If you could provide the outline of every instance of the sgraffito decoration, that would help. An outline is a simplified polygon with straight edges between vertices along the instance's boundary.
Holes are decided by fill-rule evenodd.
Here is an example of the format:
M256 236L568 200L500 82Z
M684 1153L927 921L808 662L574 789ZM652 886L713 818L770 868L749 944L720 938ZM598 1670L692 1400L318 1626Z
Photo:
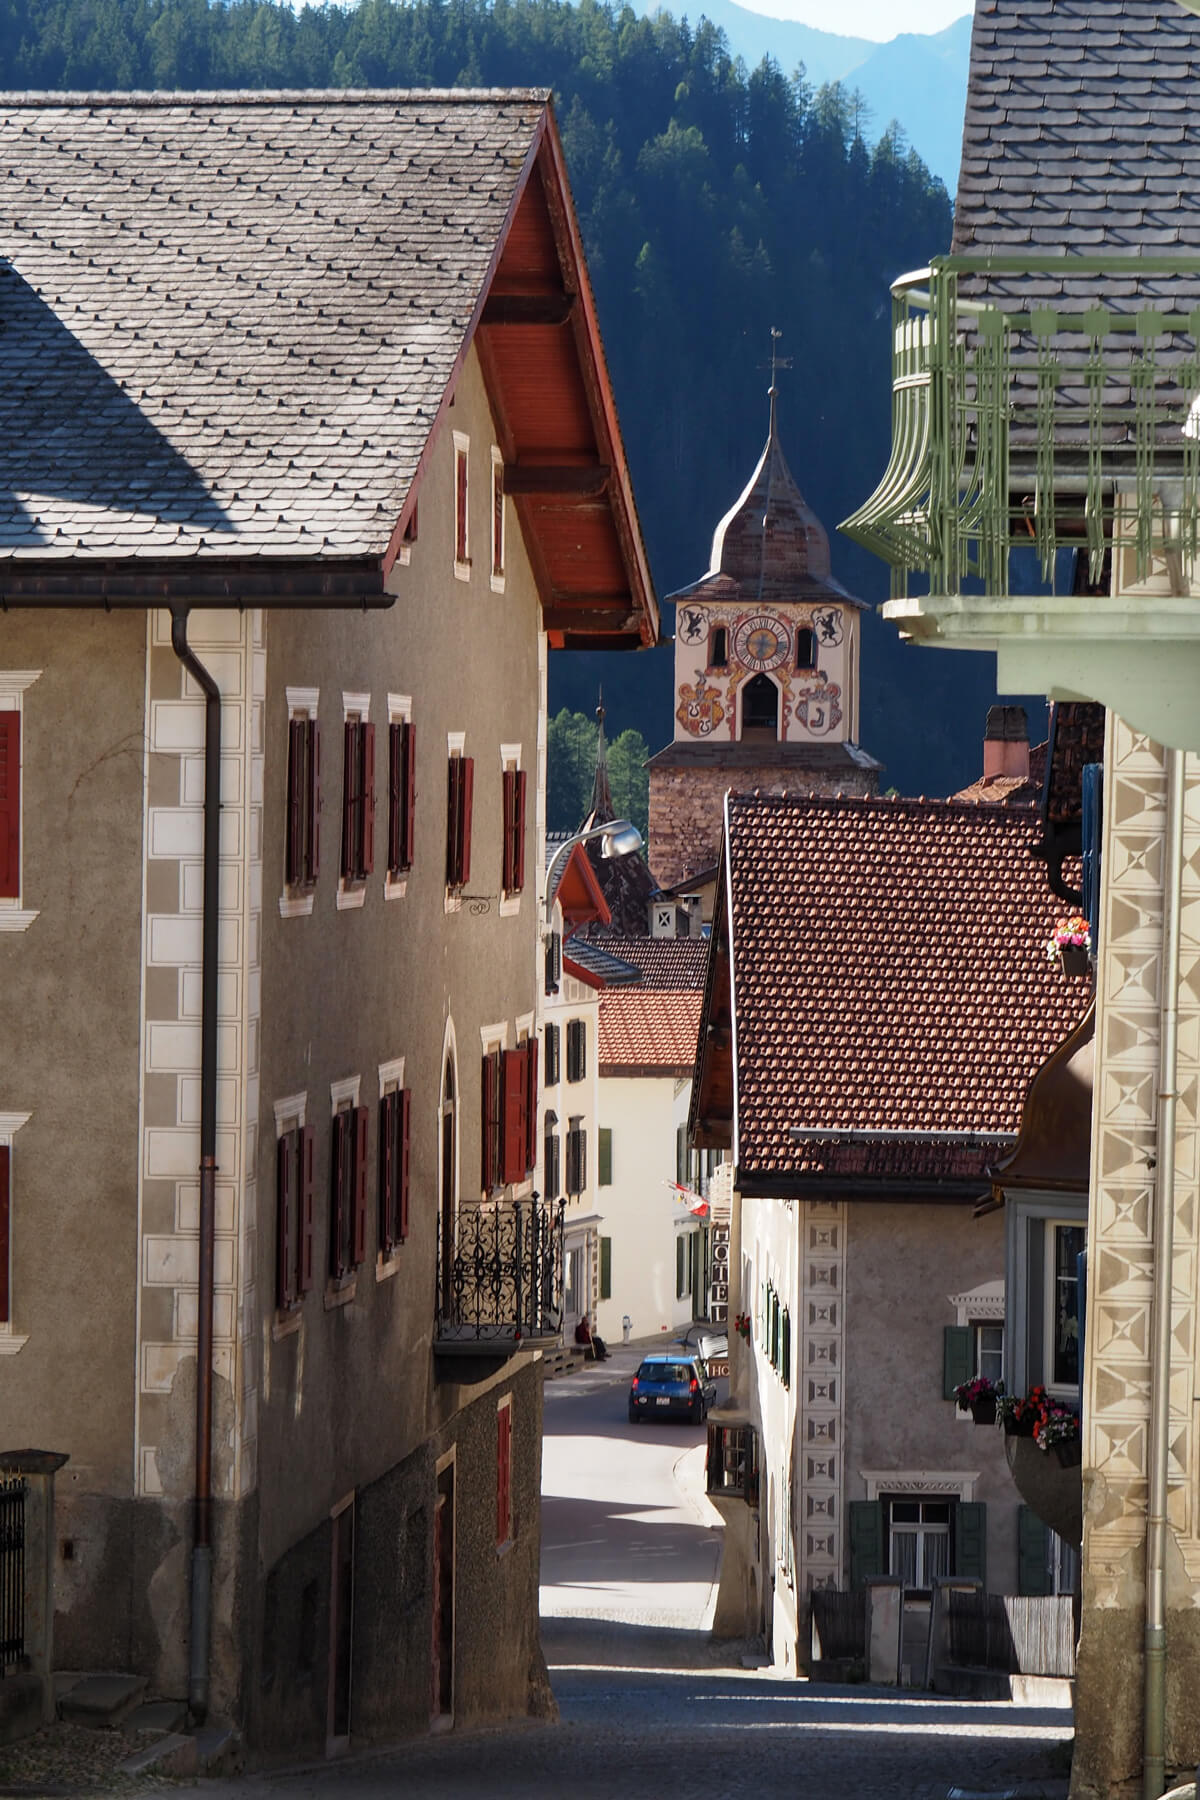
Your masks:
M703 673L699 673L696 683L681 683L679 704L676 716L682 726L693 736L707 737L722 723L725 716L720 690L709 684Z
M704 641L708 633L710 621L705 612L698 608L685 606L680 604L677 616L676 635L683 644L693 646Z
M818 649L836 647L842 645L844 633L842 609L836 606L814 609L811 618L811 626Z

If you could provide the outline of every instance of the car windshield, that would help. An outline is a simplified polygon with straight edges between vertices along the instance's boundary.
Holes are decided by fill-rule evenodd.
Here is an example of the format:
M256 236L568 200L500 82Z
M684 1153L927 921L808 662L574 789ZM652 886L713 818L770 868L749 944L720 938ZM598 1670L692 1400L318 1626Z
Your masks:
M664 1383L682 1382L687 1383L692 1379L693 1371L690 1365L682 1363L662 1363L644 1362L638 1370L639 1379Z

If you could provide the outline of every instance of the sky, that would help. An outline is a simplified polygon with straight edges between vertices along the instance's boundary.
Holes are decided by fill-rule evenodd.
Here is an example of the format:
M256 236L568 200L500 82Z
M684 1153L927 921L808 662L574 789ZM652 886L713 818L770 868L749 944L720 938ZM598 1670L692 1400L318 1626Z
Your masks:
M839 35L886 41L902 33L933 33L943 29L973 10L972 0L739 0L747 9L772 17L788 19Z

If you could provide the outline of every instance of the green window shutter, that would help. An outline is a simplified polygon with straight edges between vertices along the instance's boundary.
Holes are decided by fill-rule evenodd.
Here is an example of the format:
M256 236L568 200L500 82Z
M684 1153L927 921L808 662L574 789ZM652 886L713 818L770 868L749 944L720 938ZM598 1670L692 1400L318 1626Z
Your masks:
M886 1573L886 1566L882 1504L877 1501L851 1502L849 1508L850 1565L851 1587L860 1588L868 1577Z
M1023 1596L1048 1595L1052 1590L1048 1555L1049 1541L1049 1527L1027 1506L1023 1505L1018 1508L1018 1593Z
M599 1128L598 1134L599 1146L598 1152L599 1162L598 1185L612 1185L612 1128Z
M954 1573L960 1577L977 1578L986 1586L986 1507L984 1503L959 1501L954 1508Z
M685 1254L686 1248L684 1236L680 1234L676 1236L676 1298L682 1298L685 1294Z
M971 1380L974 1374L974 1334L971 1326L946 1326L944 1330L944 1379L943 1398L953 1401L955 1388Z
M612 1245L611 1237L601 1237L599 1241L600 1254L599 1299L606 1300L611 1298L611 1279Z

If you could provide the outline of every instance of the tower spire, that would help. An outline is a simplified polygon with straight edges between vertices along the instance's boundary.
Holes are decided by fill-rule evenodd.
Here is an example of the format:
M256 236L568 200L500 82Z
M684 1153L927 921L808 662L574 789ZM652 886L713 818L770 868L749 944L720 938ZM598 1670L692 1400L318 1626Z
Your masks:
M598 729L597 736L596 761L591 810L589 818L591 824L604 823L615 817L608 774L603 695L601 688L598 692L598 703L596 715Z

